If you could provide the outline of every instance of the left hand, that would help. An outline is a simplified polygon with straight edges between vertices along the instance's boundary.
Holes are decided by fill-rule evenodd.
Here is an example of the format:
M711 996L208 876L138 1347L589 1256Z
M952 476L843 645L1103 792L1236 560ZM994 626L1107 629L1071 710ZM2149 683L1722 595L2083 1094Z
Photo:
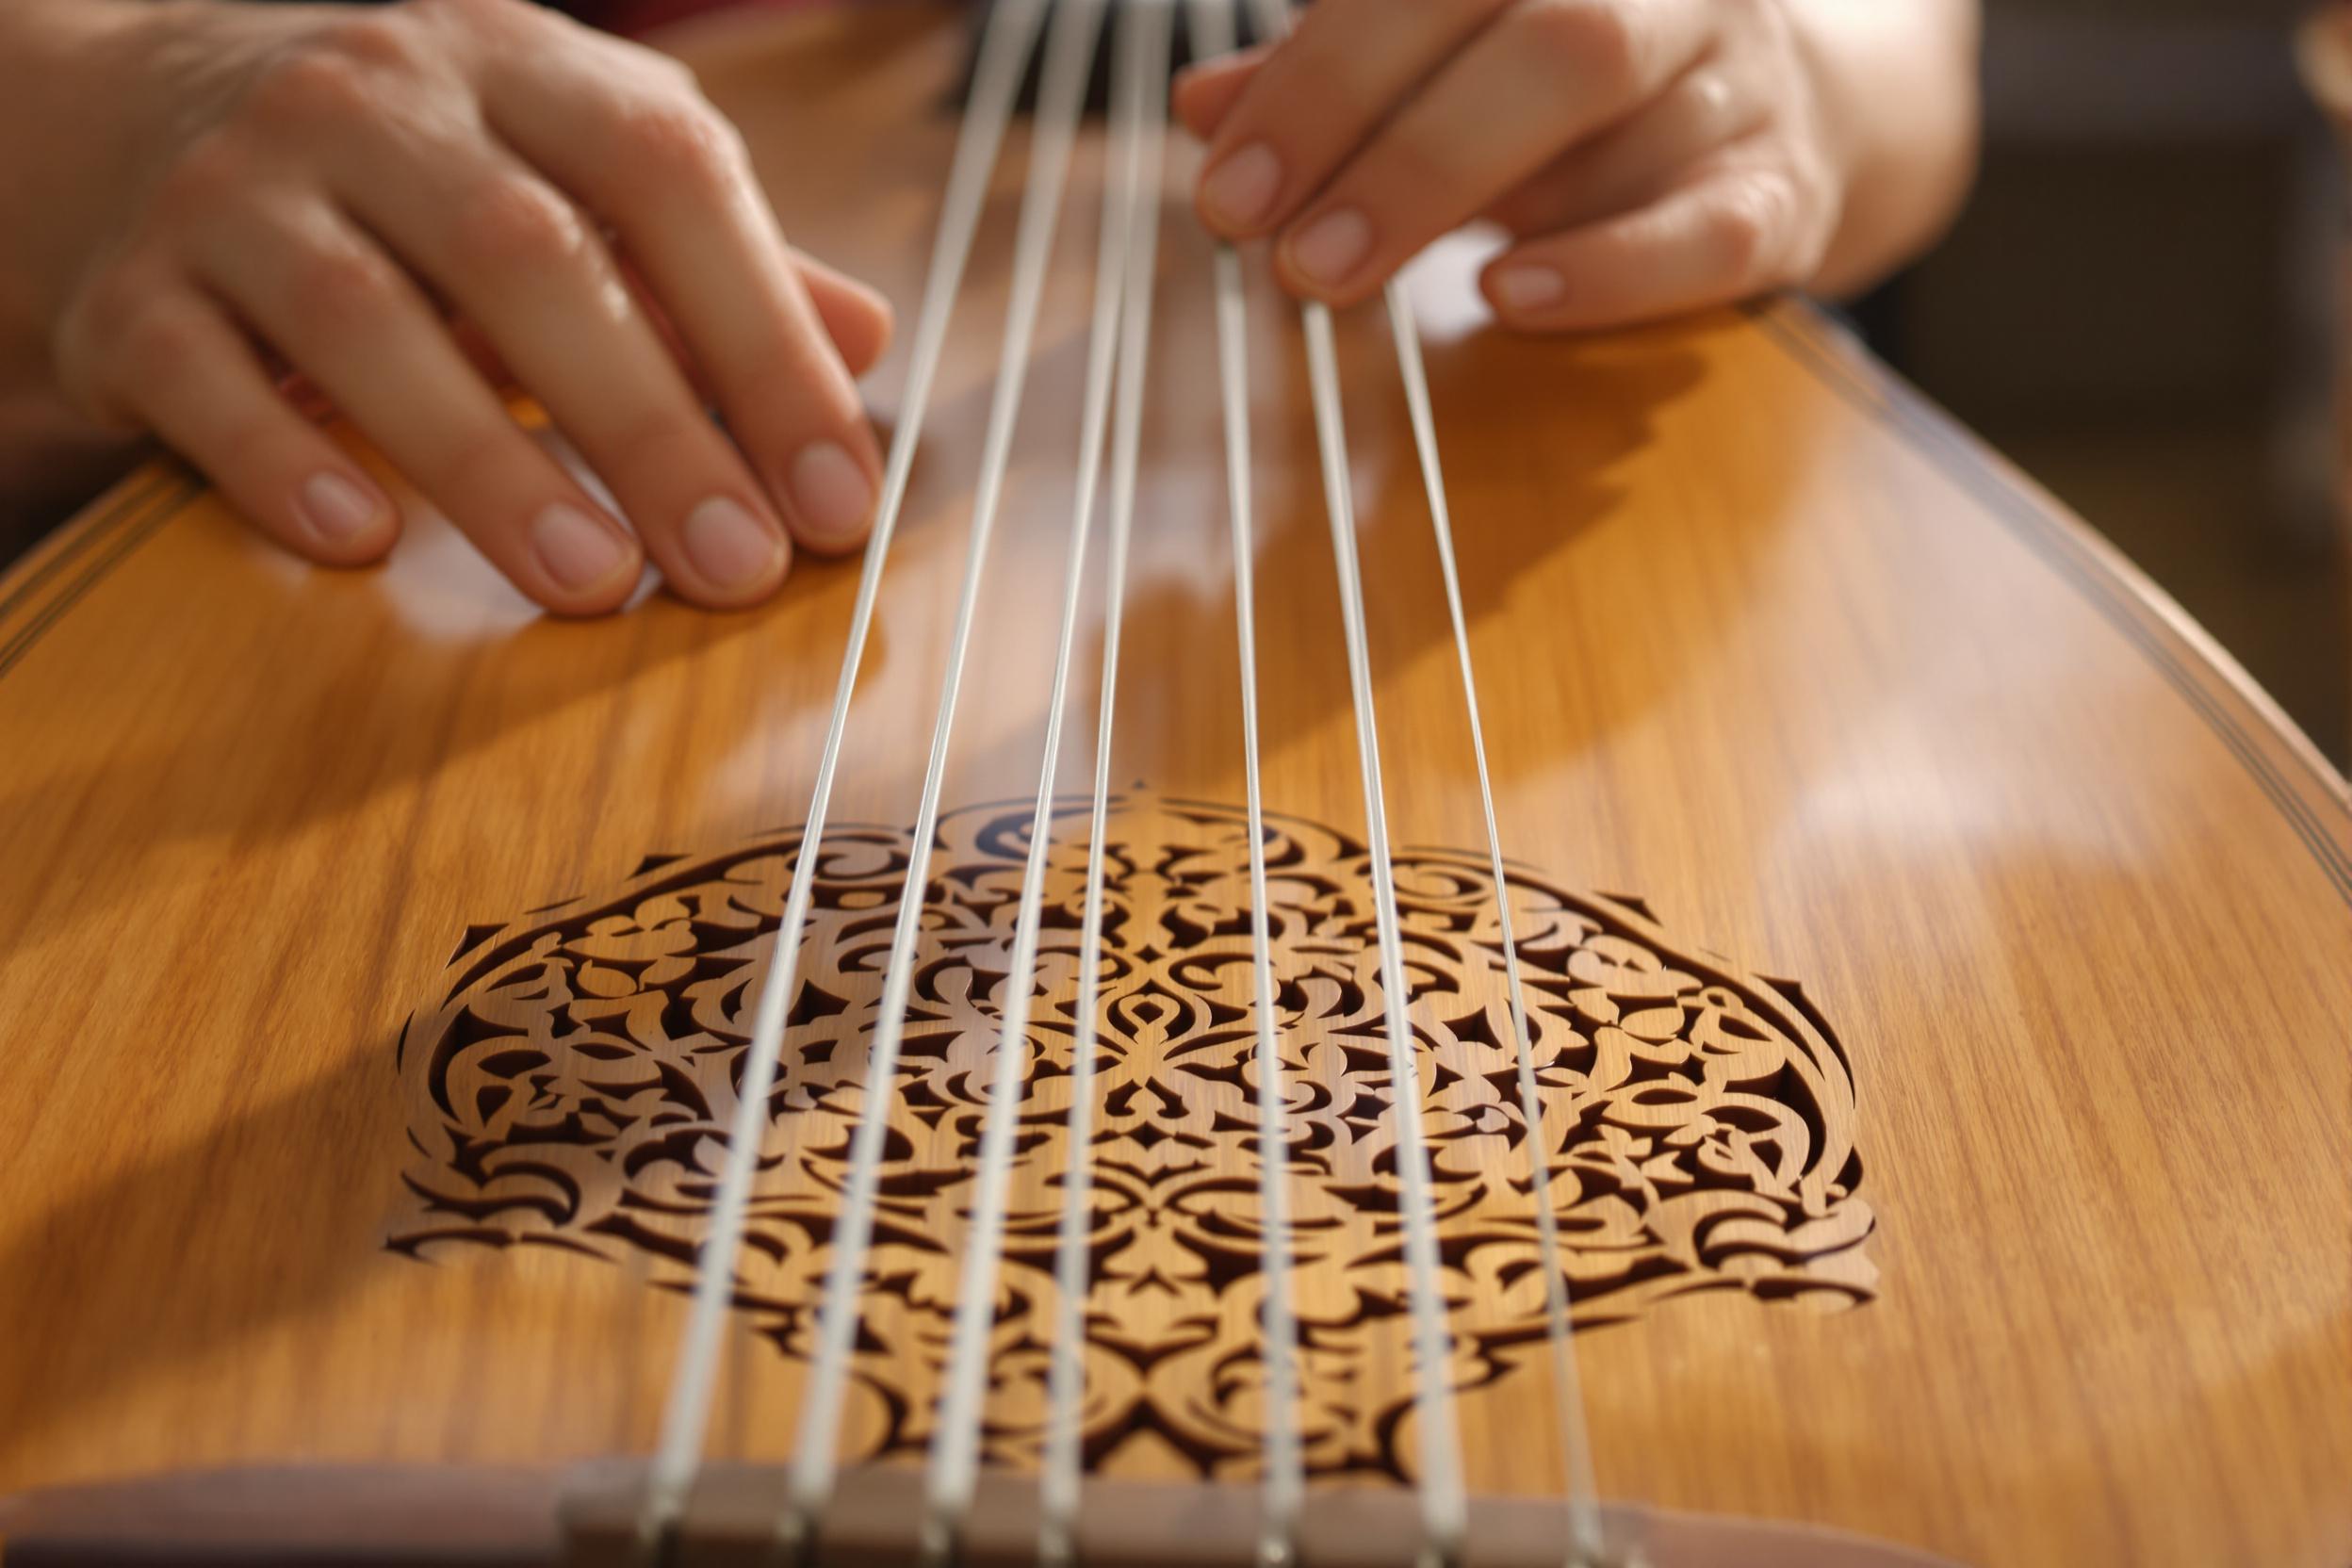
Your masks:
M1286 41L1190 71L1176 91L1177 113L1209 146L1198 199L1203 221L1228 239L1274 236L1277 274L1293 292L1342 305L1366 297L1427 243L1478 217L1498 220L1517 240L1485 269L1480 286L1504 323L1530 330L1591 329L1660 318L1811 281L1837 234L1847 178L1796 31L1777 0L1316 0Z

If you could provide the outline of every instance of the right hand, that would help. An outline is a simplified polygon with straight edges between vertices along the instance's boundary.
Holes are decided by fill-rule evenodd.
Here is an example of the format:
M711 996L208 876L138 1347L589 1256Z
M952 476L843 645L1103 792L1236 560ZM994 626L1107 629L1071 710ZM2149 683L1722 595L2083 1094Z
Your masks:
M559 613L606 612L628 598L649 554L676 593L711 608L754 604L784 580L792 546L846 551L865 535L882 465L853 379L882 352L890 316L880 297L786 247L736 134L676 63L517 0L415 0L379 8L249 6L229 0L60 0L47 8L74 37L63 73L0 115L0 307L47 330L43 389L92 419L151 430L194 463L259 528L309 560L346 566L378 559L395 544L400 517L388 496L288 400L279 370L291 369L323 395L526 596ZM517 425L481 365L487 360L537 400L618 501L617 518Z
M2311 95L2335 131L2344 163L2352 166L2352 0L2330 0L2308 13L2295 38L2297 63ZM2340 338L2336 347L2335 420L2337 425L2335 494L2339 521L2352 521L2352 342ZM2352 268L2339 263L2339 307L2352 305Z
M2352 5L2343 0L2330 0L2307 13L2295 38L2297 64L2307 86L2322 111L2342 128L2352 119Z

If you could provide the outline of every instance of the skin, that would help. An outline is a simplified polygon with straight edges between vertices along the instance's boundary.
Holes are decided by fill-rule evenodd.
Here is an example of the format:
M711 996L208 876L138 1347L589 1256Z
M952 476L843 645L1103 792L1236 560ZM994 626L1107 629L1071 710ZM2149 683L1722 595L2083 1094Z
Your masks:
M866 533L881 460L853 379L884 350L891 317L879 296L787 248L738 138L676 63L517 0L414 0L390 8L258 7L223 0L8 0L0 18L0 444L15 451L100 430L155 433L202 468L255 525L297 553L328 565L360 565L394 547L400 520L387 496L298 407L286 372L333 403L528 596L562 614L610 612L631 594L648 556L685 599L720 609L763 600L785 578L794 543L827 553L853 547ZM498 387L506 381L534 396L619 503L609 510L516 425Z
M2307 13L2295 37L2295 55L2300 73L2316 104L2340 131L2352 132L2352 0L2334 0Z
M758 603L784 580L793 547L844 551L866 533L881 460L853 383L886 343L890 314L877 296L786 246L736 135L675 63L517 0L416 0L368 9L197 0L0 0L0 491L109 434L155 433L195 464L267 534L318 564L362 565L395 547L396 508L304 410L329 401L529 596L557 613L600 613L627 599L649 557L678 595L715 609ZM1639 322L1788 286L1851 289L1923 249L1951 219L1973 172L1975 0L1316 0L1287 41L1189 73L1175 106L1208 149L1199 204L1208 227L1231 239L1271 237L1278 274L1296 292L1343 305L1363 299L1430 239L1483 216L1514 236L1481 284L1505 324L1543 332ZM618 502L608 509L513 423L501 389L532 393Z
M1282 42L1189 72L1174 98L1178 115L1209 145L1197 202L1204 223L1231 240L1270 238L1277 273L1292 291L1341 306L1364 299L1428 242L1477 218L1499 222L1512 241L1483 271L1481 289L1504 324L1529 331L1586 330L1642 322L1795 286L1834 293L1858 288L1924 250L1952 219L1974 172L1978 13L1969 0L1316 0Z
M2352 155L2352 0L2333 0L2307 13L2295 38L2295 54L2302 77L2316 105L2328 118L2347 155ZM2340 345L2336 415L2339 430L2337 507L2341 517L2352 521L2352 343Z

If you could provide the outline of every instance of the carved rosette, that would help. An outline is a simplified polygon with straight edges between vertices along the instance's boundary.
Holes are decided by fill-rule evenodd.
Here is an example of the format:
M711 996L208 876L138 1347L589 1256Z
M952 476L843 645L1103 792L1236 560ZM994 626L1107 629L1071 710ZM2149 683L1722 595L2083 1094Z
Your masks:
M1413 850L1396 862L1458 1386L1544 1376L1544 1282L1534 1203L1554 1209L1578 1329L1636 1316L1672 1297L1714 1289L1841 1307L1872 1294L1848 1065L1795 987L1745 975L1674 944L1631 900L1569 893L1523 870L1510 883L1544 1121L1531 1150L1550 1173L1533 1182L1493 883L1482 854ZM787 831L710 858L652 860L622 888L473 932L401 1041L414 1152L390 1245L416 1254L471 1244L556 1246L612 1260L638 1250L664 1284L688 1282L798 841ZM1147 1431L1210 1475L1249 1471L1258 1460L1260 1231L1246 828L1237 809L1134 795L1111 820L1095 1116L1086 1430L1094 1460ZM1364 848L1335 831L1294 819L1269 819L1270 915L1311 1468L1399 1472L1395 1399L1366 1396L1368 1362L1399 1355L1405 1303L1383 1023ZM890 1120L857 1373L880 1416L862 1423L873 1453L920 1449L929 1434L1027 845L1027 809L985 807L942 820ZM853 825L826 835L735 1304L785 1356L807 1355L906 861L904 831ZM996 1332L988 1441L994 1459L1024 1462L1041 1443L1070 1074L1086 819L1078 805L1057 816Z

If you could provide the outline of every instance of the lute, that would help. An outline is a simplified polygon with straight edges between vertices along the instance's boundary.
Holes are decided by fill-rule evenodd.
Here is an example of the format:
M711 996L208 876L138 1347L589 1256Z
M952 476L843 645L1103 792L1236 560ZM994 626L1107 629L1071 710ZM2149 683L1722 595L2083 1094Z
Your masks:
M133 476L0 580L0 1032L17 1073L0 1110L0 1549L7 1562L1476 1564L2315 1563L2352 1551L2352 818L2344 785L2220 651L2107 547L1796 302L1594 341L1513 339L1480 318L1465 240L1425 256L1387 302L1334 319L1294 304L1188 218L1192 151L1163 128L1170 7L1001 4L971 76L957 14L917 5L706 23L672 41L745 132L795 239L912 307L871 393L898 442L890 532L861 566L806 564L763 611L713 617L660 596L596 625L541 619L420 504L384 569L324 575L276 555L170 464ZM1077 114L1099 32L1115 82L1105 122Z

